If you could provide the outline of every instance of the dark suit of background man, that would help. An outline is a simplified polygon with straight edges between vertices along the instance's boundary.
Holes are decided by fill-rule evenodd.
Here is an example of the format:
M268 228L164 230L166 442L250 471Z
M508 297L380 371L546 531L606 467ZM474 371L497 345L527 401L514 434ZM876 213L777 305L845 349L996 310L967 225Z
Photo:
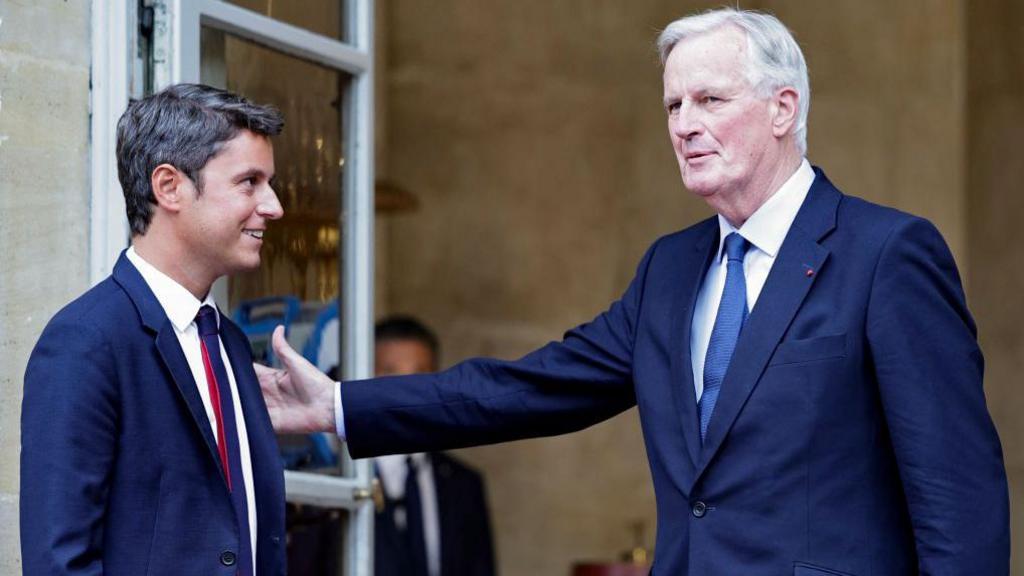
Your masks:
M495 572L491 532L483 481L480 474L455 458L439 452L383 456L374 460L383 495L383 508L379 508L375 521L375 575L380 576L493 576ZM375 372L377 376L401 375L431 372L438 369L439 344L436 335L416 319L405 316L393 316L380 320L375 327Z
M277 110L252 104L237 95L203 86L178 85L131 104L118 123L118 170L132 232L132 247L120 256L111 276L61 310L48 324L34 349L26 372L23 404L20 503L23 570L26 576L57 575L277 576L285 574L283 475L275 437L252 368L252 354L243 333L216 309L209 290L217 277L258 267L263 236L269 221L282 217L282 208L269 183L275 172L270 136L280 133L284 122Z
M626 293L603 314L518 361L469 360L440 373L341 384L339 407L332 406L335 385L289 352L288 377L260 379L276 426L329 428L332 409L343 413L337 424L353 456L435 449L563 433L583 428L637 405L657 497L658 525L653 572L656 576L903 575L1006 575L1009 563L1008 492L1000 444L987 410L982 385L983 361L954 261L938 231L926 220L845 195L804 159L809 90L804 57L790 33L772 16L726 8L674 21L660 35L667 128L686 188L704 199L718 215L656 241L643 258ZM276 347L287 349L279 333Z

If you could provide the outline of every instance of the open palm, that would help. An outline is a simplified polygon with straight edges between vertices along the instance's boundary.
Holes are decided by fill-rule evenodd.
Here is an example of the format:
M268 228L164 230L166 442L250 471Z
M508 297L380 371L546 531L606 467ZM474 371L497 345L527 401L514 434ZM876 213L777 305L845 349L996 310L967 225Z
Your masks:
M334 398L336 383L294 350L285 339L283 326L278 326L272 334L272 347L282 365L282 369L274 369L257 363L253 365L256 372L274 429L279 433L335 432L336 428L334 410Z

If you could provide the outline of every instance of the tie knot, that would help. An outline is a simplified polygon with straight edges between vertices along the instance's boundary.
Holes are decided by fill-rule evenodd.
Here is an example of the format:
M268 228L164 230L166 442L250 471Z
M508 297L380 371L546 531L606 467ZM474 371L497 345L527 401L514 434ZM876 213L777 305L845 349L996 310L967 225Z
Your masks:
M734 232L726 236L724 243L727 256L729 261L742 261L746 253L749 243L740 235Z
M196 323L200 337L203 337L218 334L218 329L216 313L213 307L204 304L200 309L196 317Z

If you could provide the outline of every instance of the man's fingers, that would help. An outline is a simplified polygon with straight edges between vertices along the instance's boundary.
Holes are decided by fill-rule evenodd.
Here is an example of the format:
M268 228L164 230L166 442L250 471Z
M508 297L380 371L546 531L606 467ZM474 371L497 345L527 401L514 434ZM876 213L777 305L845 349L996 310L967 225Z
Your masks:
M259 363L254 362L253 365L254 370L260 380L273 377L273 376L276 371L275 369L265 366Z

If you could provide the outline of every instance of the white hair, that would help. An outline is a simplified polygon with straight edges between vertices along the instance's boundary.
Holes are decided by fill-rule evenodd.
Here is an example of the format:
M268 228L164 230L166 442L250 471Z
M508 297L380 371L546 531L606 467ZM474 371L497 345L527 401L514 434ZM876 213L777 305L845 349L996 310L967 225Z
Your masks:
M658 37L657 44L663 66L675 45L686 38L711 32L726 26L734 26L746 33L749 57L747 76L752 86L760 97L767 97L780 88L791 87L799 93L797 121L793 130L799 152L806 155L807 120L810 104L810 90L807 67L802 51L789 30L778 18L769 14L726 7L678 19L669 24Z

